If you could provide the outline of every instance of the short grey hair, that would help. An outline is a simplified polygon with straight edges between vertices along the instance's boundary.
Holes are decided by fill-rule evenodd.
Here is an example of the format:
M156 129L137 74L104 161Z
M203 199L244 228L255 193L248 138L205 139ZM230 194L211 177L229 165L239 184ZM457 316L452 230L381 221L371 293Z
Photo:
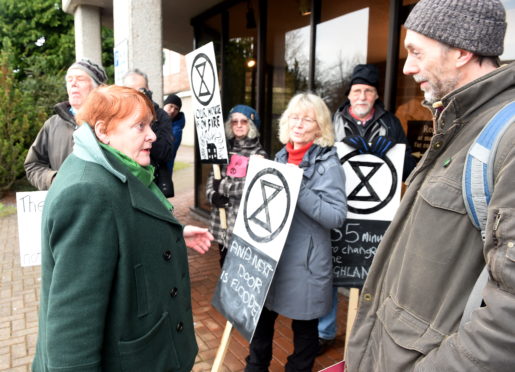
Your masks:
M144 78L146 87L148 88L149 84L148 83L148 75L142 71L136 68L134 69L133 69L124 74L122 81L125 82L126 78L131 75L138 75Z

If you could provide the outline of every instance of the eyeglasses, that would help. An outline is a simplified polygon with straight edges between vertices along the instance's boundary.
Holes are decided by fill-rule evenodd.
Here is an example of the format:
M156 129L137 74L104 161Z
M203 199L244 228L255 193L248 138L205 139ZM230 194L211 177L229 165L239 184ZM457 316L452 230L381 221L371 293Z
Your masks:
M296 115L292 115L288 117L289 122L292 124L297 124L301 122L305 124L311 125L312 124L317 122L317 121L313 119L308 117L304 117L302 118Z
M236 124L246 125L248 124L248 120L246 119L232 119L231 121L231 125L238 125Z

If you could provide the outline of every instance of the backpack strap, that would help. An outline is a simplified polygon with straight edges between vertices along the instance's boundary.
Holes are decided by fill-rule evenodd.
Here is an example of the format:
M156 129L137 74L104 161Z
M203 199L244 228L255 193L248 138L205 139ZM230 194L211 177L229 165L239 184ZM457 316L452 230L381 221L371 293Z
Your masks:
M488 122L470 147L468 151L465 163L462 182L462 191L466 209L472 223L481 233L482 240L485 241L485 232L488 210L487 210L493 190L494 182L494 163L497 147L503 134L506 130L515 120L515 101L505 106ZM474 286L468 299L460 325L463 326L470 318L472 311L480 307L482 299L481 293L488 280L488 272L485 266Z

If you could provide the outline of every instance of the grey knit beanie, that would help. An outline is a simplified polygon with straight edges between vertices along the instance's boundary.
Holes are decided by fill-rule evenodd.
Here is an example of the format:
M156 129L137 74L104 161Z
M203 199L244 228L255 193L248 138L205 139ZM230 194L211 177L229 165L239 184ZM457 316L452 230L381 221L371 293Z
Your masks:
M507 25L505 19L505 10L500 0L421 0L415 6L409 15L404 26L408 29L450 46L466 50L482 56L500 56L503 52L504 38Z
M87 59L83 59L76 62L70 66L68 70L73 69L79 69L87 73L94 81L98 85L104 84L107 80L107 76L105 70L99 65Z

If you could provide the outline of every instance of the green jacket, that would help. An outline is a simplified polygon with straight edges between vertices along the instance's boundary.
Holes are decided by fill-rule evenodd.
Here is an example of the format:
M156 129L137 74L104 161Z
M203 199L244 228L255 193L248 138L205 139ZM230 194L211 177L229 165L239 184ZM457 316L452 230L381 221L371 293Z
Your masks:
M442 109L435 110L434 123L436 131L431 141L431 145L410 176L410 183L397 212L378 248L362 292L359 309L348 344L346 366L349 372L378 372L481 371L512 372L515 364L515 233L515 125L510 126L499 141L494 164L494 187L488 210L485 242L481 238L480 233L472 224L465 208L462 192L462 179L466 154L477 135L492 117L515 97L515 62L483 76L450 93L442 99ZM464 327L459 327L467 299L486 261L489 274L488 283L482 293L486 306L476 309Z
M90 128L84 124L74 134L75 150L64 162L49 191L45 204L42 223L42 274L38 339L33 371L157 371L191 371L198 350L193 327L187 254L181 225L152 192L137 179L111 154L101 150Z

